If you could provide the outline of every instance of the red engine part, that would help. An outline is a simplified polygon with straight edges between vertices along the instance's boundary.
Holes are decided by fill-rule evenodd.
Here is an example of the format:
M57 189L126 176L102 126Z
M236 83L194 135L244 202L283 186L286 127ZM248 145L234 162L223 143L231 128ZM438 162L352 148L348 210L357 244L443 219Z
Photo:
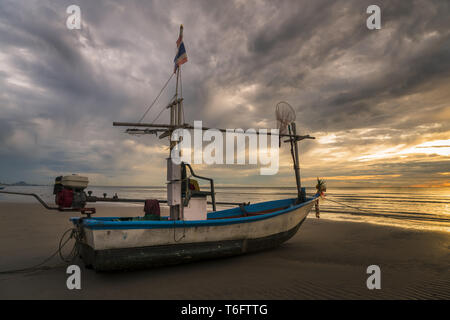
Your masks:
M72 207L73 199L73 190L64 188L59 192L56 195L56 204L61 208L68 208Z

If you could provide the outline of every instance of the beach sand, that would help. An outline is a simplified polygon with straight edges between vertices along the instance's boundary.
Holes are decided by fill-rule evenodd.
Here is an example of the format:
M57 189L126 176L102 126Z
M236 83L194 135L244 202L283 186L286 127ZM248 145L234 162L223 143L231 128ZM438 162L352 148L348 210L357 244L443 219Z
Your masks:
M130 272L100 273L85 269L80 261L76 262L81 266L81 290L68 290L66 286L66 268L62 266L51 269L25 274L0 274L0 299L450 299L450 233L414 230L363 223L334 221L314 218L312 213L295 236L278 248L263 252L223 259L203 261L182 265ZM50 212L35 204L0 203L0 271L27 267L37 264L56 251L60 237L65 230L72 227L67 218L77 214ZM97 206L99 216L133 216L142 215L142 208ZM366 286L367 275L366 270L369 265L378 265L381 269L381 290L368 290ZM57 265L62 263L56 258L47 264Z

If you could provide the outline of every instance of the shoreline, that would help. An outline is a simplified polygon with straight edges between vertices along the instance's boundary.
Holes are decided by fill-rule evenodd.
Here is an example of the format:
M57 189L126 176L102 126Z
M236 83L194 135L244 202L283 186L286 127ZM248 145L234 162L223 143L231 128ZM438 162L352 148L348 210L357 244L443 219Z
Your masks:
M0 299L7 299L450 299L450 235L445 232L425 230L414 230L350 221L337 221L326 219L315 219L311 212L310 216L295 236L281 246L271 250L223 259L208 260L181 265L129 272L99 273L86 269L80 264L82 276L82 289L70 291L66 287L67 275L63 267L26 274L0 275ZM75 213L50 213L36 204L14 204L0 203L0 256L4 257L0 262L0 271L28 267L41 262L57 249L58 242L63 232L72 226L67 219ZM375 264L381 267L381 290L368 290L366 286L367 277L366 268ZM141 215L142 207L116 207L100 206L97 216L113 215L119 211L128 216ZM48 265L57 265L62 262L55 258Z
M320 219L339 222L367 223L367 224L399 228L409 230L440 232L448 233L450 236L450 224L442 223L438 224L418 219L414 219L414 215L410 218L398 217L393 216L388 217L362 213L355 214L347 212L338 212L323 210L323 205L321 201L321 206ZM128 213L133 210L134 216L140 216L143 214L143 203L119 203L97 202L90 204L86 207L95 206L97 210L96 216L111 216L111 211L118 213L117 210L121 208L120 215L115 216L133 216ZM35 206L35 210L44 210L42 206L34 199L19 202L8 199L0 201L0 209L2 204L10 207L26 205ZM169 207L164 203L160 205L162 216L169 216ZM218 210L223 210L233 208L230 206L218 206ZM314 213L311 211L307 218L315 218ZM50 206L55 206L52 202ZM104 211L109 210L108 213ZM207 209L211 210L212 208Z

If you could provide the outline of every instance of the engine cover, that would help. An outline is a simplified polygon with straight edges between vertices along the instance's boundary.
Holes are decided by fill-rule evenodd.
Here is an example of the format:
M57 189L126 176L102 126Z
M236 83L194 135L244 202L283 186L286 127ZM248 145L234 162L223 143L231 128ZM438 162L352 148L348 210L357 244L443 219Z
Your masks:
M72 206L74 196L74 192L70 189L66 188L64 188L59 192L57 193L56 198L56 204L61 208L71 208Z
M55 179L54 191L55 197L55 202L59 208L64 209L72 208L73 209L81 209L85 207L87 199L86 193L84 191L88 184L88 178L75 175L68 176L60 176Z

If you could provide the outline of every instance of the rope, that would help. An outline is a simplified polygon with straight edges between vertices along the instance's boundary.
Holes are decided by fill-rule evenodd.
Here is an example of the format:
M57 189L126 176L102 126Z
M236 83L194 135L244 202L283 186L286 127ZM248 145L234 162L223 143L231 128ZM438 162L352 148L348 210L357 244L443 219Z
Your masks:
M362 209L358 207L351 206L344 203L343 203L333 200L326 198L324 199L327 200L344 206L355 209L362 212L375 213L375 212L364 209Z
M155 121L156 123L156 121L161 115L165 110L167 108L163 108L158 115L151 123L153 124Z
M149 111L153 106L156 102L162 93L165 89L172 78L174 74L173 72L159 93L155 99L152 103L148 108L144 114L140 119L138 122L139 124L143 120Z
M63 235L60 240L59 245L59 251L58 249L59 255L61 260L67 263L73 262L76 257L77 257L79 252L79 248L76 244L81 242L81 235L79 231L77 229L73 228L74 229L68 229ZM65 257L62 252L62 246L61 244L64 237L69 231L71 231L70 235L68 239L64 244L68 241L73 238L75 239L75 243L70 253Z
M139 124L144 119L147 114L156 102L162 93L165 89L175 73L172 73L171 75L159 93L155 99L138 122ZM182 99L182 91L181 72L181 67L177 76L179 77L180 89L180 95ZM164 111L165 109L164 107L159 113L157 116L151 123L152 124L156 122ZM184 123L185 119L184 108L182 108L183 120ZM176 94L171 100L172 101L176 98Z
M183 220L183 234L177 241L176 236L176 220L174 220L174 230L173 237L175 242L177 243L182 240L182 239L186 237L185 236L186 227L184 217Z
M63 265L49 266L41 266L53 259L58 253L62 261L69 263L73 261L78 254L78 248L77 244L80 240L80 236L79 232L75 229L72 228L65 231L62 236L59 242L58 249L51 255L40 263L31 267L19 269L0 271L0 274L6 274L27 273L31 273L31 272L47 270L57 268ZM71 238L75 238L76 240L75 244L68 256L72 258L70 260L62 255L62 250ZM62 241L66 235L70 231L72 232L66 241Z

